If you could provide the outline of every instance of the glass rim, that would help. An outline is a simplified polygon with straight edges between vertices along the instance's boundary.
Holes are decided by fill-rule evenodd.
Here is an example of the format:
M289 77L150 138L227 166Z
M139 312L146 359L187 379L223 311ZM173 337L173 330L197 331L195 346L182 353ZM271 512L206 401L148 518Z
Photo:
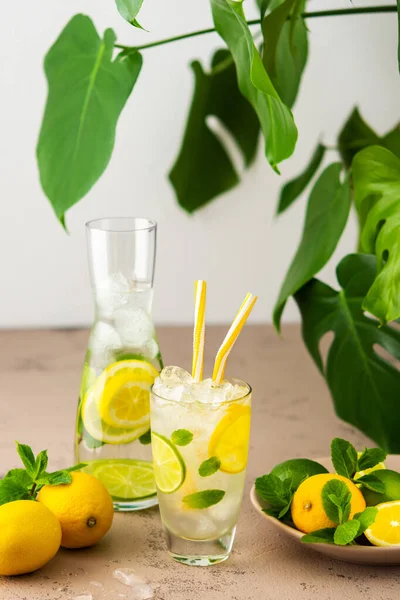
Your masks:
M107 233L130 233L142 231L154 231L157 227L157 221L145 217L103 217L88 221L85 225L88 230L93 231L97 231ZM123 222L127 222L127 226L121 229L113 228L112 223ZM101 226L101 222L108 223L108 226Z
M219 406L224 406L236 402L241 401L249 397L252 393L252 386L243 380L236 378L227 378L223 381L227 381L247 388L247 390L245 394L236 398L229 399L222 402L217 405ZM150 388L151 394L160 399L166 402L178 405L192 406L196 403L196 407L202 406L208 408L212 407L214 411L217 406L213 403L187 402L164 397L157 393L153 390L154 384Z

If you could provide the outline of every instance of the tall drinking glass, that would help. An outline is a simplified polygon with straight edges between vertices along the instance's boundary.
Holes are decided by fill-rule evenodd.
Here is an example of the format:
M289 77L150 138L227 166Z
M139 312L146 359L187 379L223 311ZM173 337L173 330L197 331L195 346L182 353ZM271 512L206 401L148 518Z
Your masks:
M89 340L83 371L77 417L76 440L76 461L88 463L86 470L101 480L110 492L116 510L134 510L148 507L157 503L150 443L150 388L162 365L162 361L151 314L156 246L156 223L142 218L112 218L91 221L86 226L90 274L95 308L95 317Z
M151 397L151 414L153 459L159 504L169 552L175 560L189 565L206 566L226 560L230 555L243 493L250 435L251 387L241 380L224 381L218 386L212 384L210 379L199 383L179 382L179 372L190 375L176 367L167 367L153 386Z

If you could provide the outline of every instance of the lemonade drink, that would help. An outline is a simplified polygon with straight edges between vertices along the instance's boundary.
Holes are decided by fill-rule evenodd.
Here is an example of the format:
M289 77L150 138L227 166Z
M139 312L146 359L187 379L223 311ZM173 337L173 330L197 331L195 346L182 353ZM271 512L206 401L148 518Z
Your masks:
M131 510L148 507L157 503L150 442L150 388L162 367L162 362L151 314L153 291L152 285L155 245L155 225L143 219L105 219L88 224L89 261L95 306L95 319L90 335L83 371L77 416L76 435L76 461L87 463L86 471L100 479L110 492L116 510Z
M170 552L175 559L188 564L207 565L228 559L232 545L243 492L249 444L251 403L251 390L249 385L239 380L223 381L219 384L213 383L210 378L196 383L187 372L175 367L166 367L155 381L151 396L152 443L154 467L160 510Z

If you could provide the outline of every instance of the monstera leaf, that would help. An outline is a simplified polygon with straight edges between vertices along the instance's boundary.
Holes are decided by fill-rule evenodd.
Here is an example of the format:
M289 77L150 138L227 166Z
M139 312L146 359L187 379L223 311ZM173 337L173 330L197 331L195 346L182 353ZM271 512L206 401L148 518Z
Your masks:
M340 238L348 218L351 201L348 177L341 181L341 173L342 167L341 163L334 163L326 168L314 185L309 198L302 238L298 249L282 285L274 311L273 319L275 326L279 332L281 318L287 299L296 292L309 280L322 269L332 255Z
M290 110L280 99L265 69L260 56L256 48L243 11L242 2L232 2L228 0L211 0L212 13L216 30L224 40L232 54L236 67L239 89L252 105L258 116L265 140L265 152L268 160L276 171L279 163L293 153L297 138L297 130ZM227 96L226 101L230 101Z
M400 318L400 159L383 147L371 146L358 153L353 161L353 174L355 203L362 224L361 241L362 249L367 252L376 254L377 260L377 276L366 296L363 307L378 318L382 324Z
M304 8L304 0L284 0L284 2L274 2L268 3L269 14L262 19L263 47L263 63L280 98L288 106L292 108L298 93L303 72L307 61L308 49L308 40L307 29L301 15Z
M142 63L141 54L135 53L112 59L116 37L111 29L105 30L104 39L100 38L90 18L82 14L72 18L48 53L45 60L45 70L48 81L48 97L37 148L37 156L42 187L60 220L64 223L64 213L88 192L104 171L110 159L114 144L117 121L138 77Z
M239 183L239 177L223 143L207 124L207 118L214 115L232 136L241 152L246 167L250 166L256 156L257 144L260 128L257 116L251 105L241 94L238 87L235 64L229 51L220 49L213 56L210 73L205 73L200 63L196 61L191 64L195 77L195 88L181 149L169 176L176 192L179 204L189 212L193 212L218 195L226 191Z
M377 346L385 350L395 360L400 360L400 331L387 325L378 328L379 322L364 314L362 306L364 298L374 281L376 269L375 257L370 255L348 255L338 266L337 275L341 290L337 291L314 278L296 293L295 298L302 315L302 332L304 341L319 370L325 378L330 389L338 416L362 431L387 452L400 453L400 420L399 403L400 373L391 361L383 359L377 352ZM334 332L325 363L320 351L320 342L327 332Z

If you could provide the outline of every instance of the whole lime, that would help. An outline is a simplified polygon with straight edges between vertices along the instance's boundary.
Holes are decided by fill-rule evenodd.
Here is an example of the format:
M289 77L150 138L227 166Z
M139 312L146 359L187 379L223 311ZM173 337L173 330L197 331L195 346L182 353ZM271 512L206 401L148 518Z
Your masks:
M391 501L400 500L400 473L389 469L382 470L376 470L371 475L378 478L383 483L385 490L382 494L368 489L363 486L361 490L368 506L374 506L378 504Z
M272 469L271 473L283 481L283 480L287 479L291 480L291 487L294 492L304 480L314 475L328 473L328 471L324 466L317 462L306 458L297 458L293 459L287 460L277 465Z

